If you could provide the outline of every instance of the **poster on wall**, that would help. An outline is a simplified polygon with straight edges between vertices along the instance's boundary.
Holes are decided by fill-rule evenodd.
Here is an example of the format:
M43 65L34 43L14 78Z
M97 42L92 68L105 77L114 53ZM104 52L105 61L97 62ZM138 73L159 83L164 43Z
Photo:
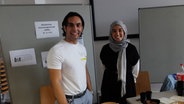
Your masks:
M36 35L37 39L45 38L54 37L59 37L59 34L58 21L36 21L35 24Z
M11 63L12 68L13 67L21 66L32 65L37 64L36 59L35 52L34 48L29 48L31 49L25 49L15 50L9 51Z

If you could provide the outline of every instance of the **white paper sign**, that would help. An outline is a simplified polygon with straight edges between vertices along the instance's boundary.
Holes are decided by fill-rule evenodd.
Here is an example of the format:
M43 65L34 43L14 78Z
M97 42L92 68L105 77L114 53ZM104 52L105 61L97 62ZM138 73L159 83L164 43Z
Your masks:
M17 50L9 51L11 62L12 67L23 66L28 65L32 65L37 64L36 59L35 52L34 48L29 48L31 49L27 49Z
M59 37L59 34L58 21L41 21L39 22L35 22L36 35L37 39L44 38L55 37Z
M46 52L41 52L42 62L44 68L47 68L47 57L48 51L44 51Z

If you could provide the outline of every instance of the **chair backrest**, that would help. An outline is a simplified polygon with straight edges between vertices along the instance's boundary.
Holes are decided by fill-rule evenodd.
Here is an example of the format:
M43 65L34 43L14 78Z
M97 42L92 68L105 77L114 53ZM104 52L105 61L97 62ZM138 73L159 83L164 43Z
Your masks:
M150 82L149 75L148 71L140 71L138 76L136 80L136 95L138 95L142 92L149 91L151 91L151 87Z
M52 90L50 85L44 85L46 86L41 86L40 89L40 104L55 104L55 100L56 100L54 96L54 94Z

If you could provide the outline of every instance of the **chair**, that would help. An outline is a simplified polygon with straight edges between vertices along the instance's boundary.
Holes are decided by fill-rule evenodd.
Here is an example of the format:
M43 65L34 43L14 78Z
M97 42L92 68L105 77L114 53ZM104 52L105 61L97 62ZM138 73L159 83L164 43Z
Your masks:
M55 104L55 98L52 90L50 85L44 85L46 86L41 86L40 89L40 98L41 104Z
M148 71L140 71L138 76L136 80L136 95L140 95L141 92L151 91L151 87L150 82L149 75Z

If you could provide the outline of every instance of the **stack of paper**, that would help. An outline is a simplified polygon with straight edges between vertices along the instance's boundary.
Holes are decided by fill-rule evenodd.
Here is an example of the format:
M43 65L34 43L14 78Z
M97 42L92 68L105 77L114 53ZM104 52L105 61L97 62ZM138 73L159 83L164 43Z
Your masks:
M175 102L176 101L165 97L161 97L163 98L159 98L160 102L164 104L171 104Z
M175 96L177 95L170 97L170 99L177 101L183 102L184 104L184 97L180 96Z
M180 96L175 96L177 95L173 96L169 98L164 97L160 98L159 99L161 103L166 104L178 104L182 103L180 104L184 104L184 97ZM181 102L179 103L177 102Z

